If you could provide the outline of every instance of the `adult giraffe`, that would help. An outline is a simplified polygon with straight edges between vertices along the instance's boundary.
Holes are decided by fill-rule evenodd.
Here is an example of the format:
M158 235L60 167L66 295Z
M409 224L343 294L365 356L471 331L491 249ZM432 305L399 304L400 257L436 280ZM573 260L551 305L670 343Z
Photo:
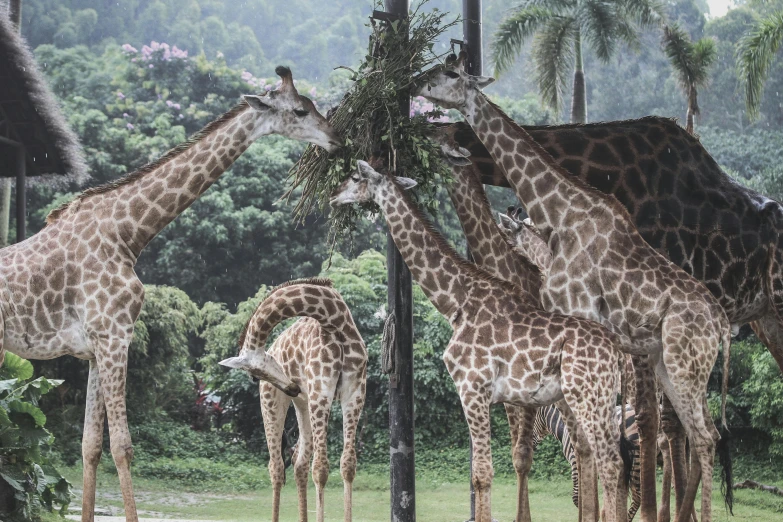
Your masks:
M27 359L50 359L67 354L90 361L82 451L84 464L82 522L93 522L97 467L100 460L105 413L108 417L112 456L117 467L127 520L138 521L129 467L133 452L126 416L125 389L128 348L144 297L144 288L133 268L142 249L169 223L192 204L258 137L274 133L314 143L330 150L338 148L341 140L310 100L297 94L289 68L276 68L283 81L279 89L262 96L244 96L244 101L158 160L111 184L86 190L73 201L51 212L45 228L25 241L0 250L0 335L0 352L6 349ZM300 391L291 386L286 392L296 396Z
M499 165L552 250L553 262L542 292L542 301L547 309L597 320L610 327L620 336L624 351L639 356L647 356L686 430L698 459L693 460L683 508L678 514L678 521L686 520L690 516L689 504L695 497L701 479L706 491L710 491L715 442L706 402L707 380L715 360L717 344L721 342L728 354L730 323L715 297L704 286L648 246L636 230L627 212L611 198L565 173L533 139L493 104L479 90L492 79L469 76L462 68L463 56L435 69L423 77L418 93L435 102L461 112ZM654 519L654 478L649 472L654 454L654 434L657 430L657 408L654 404L655 395L645 388L653 381L649 371L637 372L637 401L642 465L644 469L642 519ZM701 516L704 521L711 520L711 495L703 495ZM641 423L642 412L654 420L649 423ZM653 501L644 506L645 491Z

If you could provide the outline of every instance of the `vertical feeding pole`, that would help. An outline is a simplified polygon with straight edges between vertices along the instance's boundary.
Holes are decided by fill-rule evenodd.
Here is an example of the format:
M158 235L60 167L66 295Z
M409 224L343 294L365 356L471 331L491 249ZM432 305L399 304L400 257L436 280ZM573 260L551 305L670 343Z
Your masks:
M391 522L416 522L415 501L414 409L413 360L413 331L412 280L410 272L390 235L387 235L387 246L388 311L394 314L395 322L394 351L394 372L390 375L389 392L390 447L390 474ZM390 14L403 19L408 17L409 7L409 0L385 0L385 9ZM408 115L410 108L409 93L400 94L400 108L403 115Z
M26 234L26 152L23 146L18 148L17 152L16 177L16 206L17 228L17 242L24 241ZM10 0L9 5L10 15L11 21L14 25L17 31L21 32L21 0ZM7 182L3 188L10 189L10 183ZM8 219L4 215L2 219ZM10 201L10 193L8 197Z
M473 75L482 75L483 62L482 49L482 28L481 17L482 9L481 0L463 0L463 42L467 56L465 67L467 73ZM472 459L473 455L472 442L471 440L470 457L471 476L470 495L470 521L475 521L475 491L473 486ZM468 248L468 257L472 262L472 257Z

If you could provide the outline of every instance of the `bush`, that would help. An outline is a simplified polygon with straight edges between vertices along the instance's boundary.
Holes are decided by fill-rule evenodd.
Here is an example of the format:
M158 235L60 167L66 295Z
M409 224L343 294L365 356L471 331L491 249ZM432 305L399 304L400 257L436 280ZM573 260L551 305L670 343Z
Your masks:
M58 504L60 513L64 514L70 501L70 485L50 462L46 455L55 439L45 427L46 417L38 406L39 398L63 382L42 377L32 380L33 368L29 362L10 353L5 356L4 366L0 370L0 441L0 510L1 519L8 521L40 521L41 508L51 511Z

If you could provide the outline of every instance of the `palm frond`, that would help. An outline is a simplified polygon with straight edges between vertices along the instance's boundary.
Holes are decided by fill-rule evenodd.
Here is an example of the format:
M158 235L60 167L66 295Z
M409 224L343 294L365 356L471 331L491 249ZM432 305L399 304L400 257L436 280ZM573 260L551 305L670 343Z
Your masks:
M557 16L550 19L542 31L534 37L532 54L535 65L535 78L544 103L555 110L560 110L562 103L562 93L574 63L574 52L573 45L578 29L577 23L574 18Z
M592 49L601 61L606 62L612 57L616 46L615 33L617 25L616 12L610 2L602 0L585 0L579 4L575 14L581 30L582 38Z
M768 75L770 65L783 39L783 12L777 12L760 21L758 25L743 37L739 43L737 56L739 77L745 88L746 108L751 118L757 118L762 97L764 84Z
M506 71L514 61L519 53L524 42L556 15L552 10L538 6L529 6L517 11L509 17L502 21L495 33L491 46L492 59L495 76L499 75Z
M642 28L652 28L659 27L666 23L667 17L666 7L664 3L659 0L616 0L617 4L618 18L632 22Z
M715 43L712 39L704 38L695 43L691 41L686 31L676 24L664 25L662 43L666 54L676 74L680 86L687 94L691 88L705 85L708 80L708 71L715 59L716 55Z

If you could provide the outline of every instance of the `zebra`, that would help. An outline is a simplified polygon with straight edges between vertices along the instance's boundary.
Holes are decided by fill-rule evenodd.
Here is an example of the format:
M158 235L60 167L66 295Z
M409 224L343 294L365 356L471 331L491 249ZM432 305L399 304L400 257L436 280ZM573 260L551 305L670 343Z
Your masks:
M574 505L578 507L579 493L579 482L575 449L572 443L568 429L556 407L550 406L539 408L535 419L533 439L534 449L550 433L561 443L563 455L571 466L571 477L573 485L572 498ZM632 502L628 512L628 522L632 520L640 506L641 498L641 492L639 458L639 436L635 421L635 412L631 406L627 404L625 416L626 435L630 443L633 460L633 466L631 472L629 492L632 498ZM617 423L620 422L622 407L617 405L615 414Z

